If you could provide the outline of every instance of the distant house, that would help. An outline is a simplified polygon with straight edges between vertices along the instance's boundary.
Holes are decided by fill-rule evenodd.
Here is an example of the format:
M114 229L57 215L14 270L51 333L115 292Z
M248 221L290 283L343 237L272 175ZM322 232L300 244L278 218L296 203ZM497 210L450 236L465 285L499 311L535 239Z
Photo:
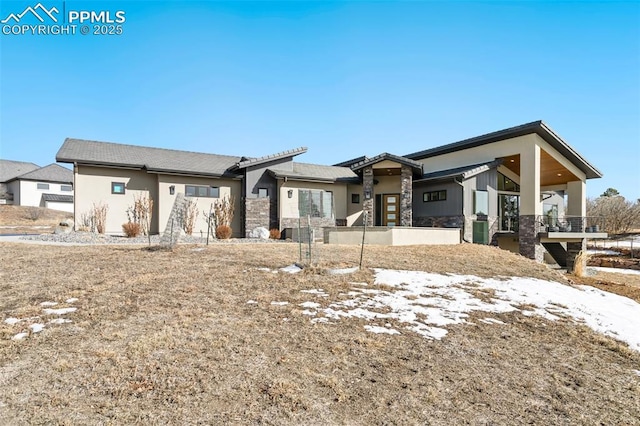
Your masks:
M336 226L418 226L459 228L464 241L495 245L518 252L529 258L541 260L546 249L570 267L577 251L584 245L588 224L586 220L586 181L603 175L541 121L519 126L402 156L386 153L371 157L364 156L330 166L296 162L293 158L308 151L303 147L261 157L227 156L66 138L56 157L57 161L74 164L75 211L76 221L97 202L108 204L107 232L120 233L134 195L145 194L155 199L152 232L161 232L167 225L176 195L180 193L197 202L200 211L208 211L214 199L229 195L234 197L236 215L232 226L236 237L245 236L256 227L278 228L286 233L296 229L299 221L310 222L315 229ZM206 223L199 219L195 232L206 231Z
M7 160L0 160L0 203L24 206L35 206L73 212L73 171L56 164L40 167L33 163L22 162Z

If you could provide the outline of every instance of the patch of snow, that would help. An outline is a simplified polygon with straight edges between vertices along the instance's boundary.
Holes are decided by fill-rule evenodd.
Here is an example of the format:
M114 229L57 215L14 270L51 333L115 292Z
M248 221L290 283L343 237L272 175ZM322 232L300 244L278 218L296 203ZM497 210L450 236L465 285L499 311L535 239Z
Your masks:
M640 370L632 370L639 376L640 376Z
M67 307L69 308L49 309L44 309L43 312L48 315L63 315L69 313L74 312L78 309L74 307Z
M288 266L281 268L280 267L280 271L293 274L302 271L302 268L294 264Z
M22 321L21 319L11 317L5 319L4 322L9 325L13 325L18 323Z
M496 324L505 325L505 323L497 319L493 318L485 318L483 319L479 319L479 321L488 324Z
M328 318L324 317L318 317L320 318L315 318L311 319L311 322L315 324L316 323L320 323L331 324Z
M350 268L329 269L327 274L334 275L340 275L353 273L358 271L360 267L354 267Z
M321 306L320 304L316 302L312 302L308 301L309 302L304 302L300 304L301 307L308 308L317 308Z
M601 254L613 256L619 256L620 254L621 253L616 251L610 250L604 250L594 249L591 249L587 250L587 253L591 255L597 254Z
M70 298L65 301L65 303L69 303L69 304L77 302L79 299L74 297L72 298Z
M40 302L40 306L46 307L55 306L59 303L57 302L50 301Z
M255 269L258 271L271 272L271 269L266 267L259 267Z
M12 340L21 340L27 337L29 333L23 332L17 334L12 337Z
M289 304L289 302L285 301L273 301L272 300L271 305L280 306L284 306Z
M636 275L640 275L640 271L638 270L626 269L621 268L599 267L588 267L588 269L594 270L597 272L618 273L623 274Z
M254 300L249 300L245 303L248 304L258 304L258 302Z
M315 316L317 315L317 311L307 310L303 310L302 313L304 315L311 316Z
M326 293L325 293L323 289L311 289L309 290L301 290L302 293L312 294L316 295L320 297L326 297L330 296Z
M49 321L49 324L58 324L71 323L72 321L68 319L61 318L57 318Z
M29 325L29 327L32 331L33 333L37 333L42 331L43 330L45 326L44 324L37 323Z
M378 334L388 334L392 335L396 334L400 334L400 332L394 329L377 326L365 325L364 327L367 331Z
M436 274L414 271L401 271L377 269L375 283L393 287L387 291L378 290L367 292L357 288L348 293L349 299L336 301L326 308L317 310L328 320L338 320L352 318L392 320L428 339L442 339L447 333L446 326L466 323L469 312L505 313L519 311L522 305L533 306L521 313L528 316L540 316L552 321L565 318L584 324L597 331L625 342L633 349L640 351L640 333L636 333L640 325L640 304L630 299L586 286L573 287L555 282L529 278L513 278L485 279L473 276ZM476 298L473 293L489 289L493 295L489 300ZM487 318L483 322L502 324L498 320Z

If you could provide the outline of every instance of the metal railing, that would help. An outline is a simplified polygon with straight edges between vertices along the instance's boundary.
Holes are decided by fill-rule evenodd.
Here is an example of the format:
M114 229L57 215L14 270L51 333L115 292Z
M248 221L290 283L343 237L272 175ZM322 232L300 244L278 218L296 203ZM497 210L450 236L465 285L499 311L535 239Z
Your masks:
M566 215L558 217L547 215L543 215L539 216L536 216L536 227L538 233L557 232L599 233L597 232L603 232L606 228L606 222L605 217L599 216L590 216L586 217Z

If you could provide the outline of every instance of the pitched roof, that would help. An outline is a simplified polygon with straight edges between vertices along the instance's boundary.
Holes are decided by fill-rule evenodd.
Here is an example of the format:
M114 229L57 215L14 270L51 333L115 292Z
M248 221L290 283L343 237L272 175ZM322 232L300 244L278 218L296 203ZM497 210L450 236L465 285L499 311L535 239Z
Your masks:
M464 180L502 164L502 160L498 159L493 161L455 168L426 173L420 178L412 180L416 182L445 179L457 177L461 176Z
M229 170L240 161L242 157L211 154L122 144L67 138L56 155L56 160L60 162L145 169L151 172L193 175L238 177Z
M602 177L602 173L579 154L548 126L541 120L521 125L445 145L421 151L406 155L405 157L415 160L419 160L492 143L533 133L537 134L558 151L562 155L568 159L577 167L586 174L586 178L597 178Z
M362 169L367 166L386 160L393 161L405 165L409 166L418 171L422 172L422 164L418 162L408 158L387 153L383 153L371 158L365 157L363 160L353 164L350 166L353 171Z
M304 147L301 147L289 150L278 153L257 158L243 159L236 164L237 168L241 169L244 168L278 160L292 157L306 152L308 148Z
M6 182L12 180L16 177L34 170L40 167L34 163L0 159L0 182Z
M368 160L368 156L361 156L355 158L338 163L334 164L334 166L343 167L349 167L357 163Z
M67 183L71 184L73 181L73 171L54 163L51 164L34 170L16 177L14 179L38 181Z
M53 194L46 193L42 195L42 199L45 201L56 202L61 202L72 203L73 201L73 195L69 195Z
M276 178L285 178L297 180L305 180L333 182L358 182L358 177L350 168L344 167L331 166L294 162L292 166L292 170L282 170L275 168L268 169L269 173Z

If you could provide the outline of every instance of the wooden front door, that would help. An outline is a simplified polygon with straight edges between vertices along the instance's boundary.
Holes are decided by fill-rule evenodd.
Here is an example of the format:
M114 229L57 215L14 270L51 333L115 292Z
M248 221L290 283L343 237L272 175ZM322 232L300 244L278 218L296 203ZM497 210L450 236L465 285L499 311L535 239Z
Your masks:
M400 194L383 194L382 225L384 226L397 226L400 222Z

